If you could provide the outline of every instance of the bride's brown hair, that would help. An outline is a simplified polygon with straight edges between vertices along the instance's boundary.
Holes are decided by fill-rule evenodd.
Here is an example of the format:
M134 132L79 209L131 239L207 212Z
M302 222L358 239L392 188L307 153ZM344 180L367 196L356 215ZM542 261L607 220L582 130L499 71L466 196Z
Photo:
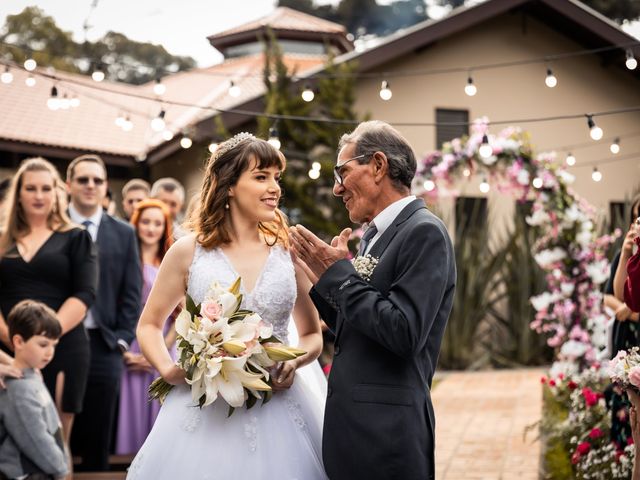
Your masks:
M242 133L220 144L208 161L198 201L186 223L186 227L195 233L197 241L207 250L232 242L226 219L229 214L228 203L228 195L230 188L236 184L241 174L250 168L254 158L257 163L256 168L263 169L275 166L283 171L286 165L286 160L283 154L267 142L248 134ZM280 244L288 249L288 227L286 218L280 210L276 209L276 219L271 222L259 222L258 227L268 245Z

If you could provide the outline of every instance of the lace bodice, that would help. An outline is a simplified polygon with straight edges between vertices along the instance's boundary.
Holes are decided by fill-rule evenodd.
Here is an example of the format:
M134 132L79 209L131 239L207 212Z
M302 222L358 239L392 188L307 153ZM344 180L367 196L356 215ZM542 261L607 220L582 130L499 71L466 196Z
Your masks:
M279 246L273 246L270 251L269 255L252 291L247 293L241 284L241 291L243 295L242 307L256 312L273 325L275 335L284 343L288 342L287 327L296 297L296 284L294 267L288 251ZM189 269L187 292L196 303L202 302L211 284L217 280L223 288L230 286L239 276L228 258L220 248L208 250L196 243L196 247L193 260Z

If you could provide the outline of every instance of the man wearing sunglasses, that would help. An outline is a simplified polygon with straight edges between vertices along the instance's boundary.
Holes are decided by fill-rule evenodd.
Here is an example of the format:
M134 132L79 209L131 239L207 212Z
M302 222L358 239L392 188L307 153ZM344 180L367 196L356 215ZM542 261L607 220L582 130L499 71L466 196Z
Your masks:
M433 479L435 418L429 392L446 323L451 310L456 279L455 260L452 244L444 224L427 210L423 201L410 194L411 183L416 170L415 156L408 142L391 126L383 122L372 121L360 124L353 132L342 136L334 174L334 194L342 198L352 222L368 224L355 263L349 262L347 242L352 229L347 228L328 245L302 226L291 227L292 248L298 263L314 283L310 295L322 318L335 333L335 352L328 386L323 435L323 461L330 480L345 480L354 478L420 480Z
M108 459L123 366L122 353L126 351L135 334L135 329L141 308L141 292L142 278L136 238L133 227L103 212L102 203L107 191L107 171L103 161L98 155L84 155L72 160L67 169L67 185L70 196L69 214L72 221L86 227L98 247L99 259L99 283L95 302L87 314L84 323L89 333L91 353L90 371L82 411L76 418L71 437L72 454L83 458L78 470L86 471L106 471L109 467Z

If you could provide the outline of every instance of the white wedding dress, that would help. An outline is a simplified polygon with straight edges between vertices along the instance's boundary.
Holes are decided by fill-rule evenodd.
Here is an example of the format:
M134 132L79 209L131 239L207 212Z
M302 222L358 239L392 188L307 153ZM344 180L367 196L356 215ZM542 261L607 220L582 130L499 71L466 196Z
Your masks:
M292 387L286 391L274 393L273 397L265 406L259 401L252 409L238 408L228 417L228 406L220 396L213 404L201 409L196 407L186 384L173 388L162 407L151 432L129 468L127 480L191 479L195 480L242 479L312 480L326 479L321 458L321 436L326 382L317 376L318 364L298 370ZM274 335L288 344L288 326L296 295L295 272L289 253L280 247L273 247L253 290L248 293L243 291L243 307L257 312L274 326ZM197 245L189 272L188 293L197 304L201 302L213 281L217 281L224 287L229 286L238 276L228 258L220 249L207 250Z

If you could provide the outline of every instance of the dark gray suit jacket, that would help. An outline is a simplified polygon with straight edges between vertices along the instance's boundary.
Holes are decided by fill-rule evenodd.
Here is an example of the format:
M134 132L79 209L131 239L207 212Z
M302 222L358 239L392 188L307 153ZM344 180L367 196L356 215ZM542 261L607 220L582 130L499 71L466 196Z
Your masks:
M451 310L456 278L455 259L452 245L444 224L426 209L423 201L419 199L408 204L372 247L369 254L380 259L368 283L362 279L348 260L341 260L330 267L309 293L323 319L336 334L335 353L329 381L323 433L323 458L327 474L333 480L365 478L369 480L412 479L426 480L434 477L434 443L435 421L429 392L446 323Z
M105 342L113 350L117 350L117 341L121 339L130 344L135 337L135 330L141 310L142 273L135 232L130 225L115 218L103 213L97 235L97 242L99 258L99 276L98 293L92 311Z

